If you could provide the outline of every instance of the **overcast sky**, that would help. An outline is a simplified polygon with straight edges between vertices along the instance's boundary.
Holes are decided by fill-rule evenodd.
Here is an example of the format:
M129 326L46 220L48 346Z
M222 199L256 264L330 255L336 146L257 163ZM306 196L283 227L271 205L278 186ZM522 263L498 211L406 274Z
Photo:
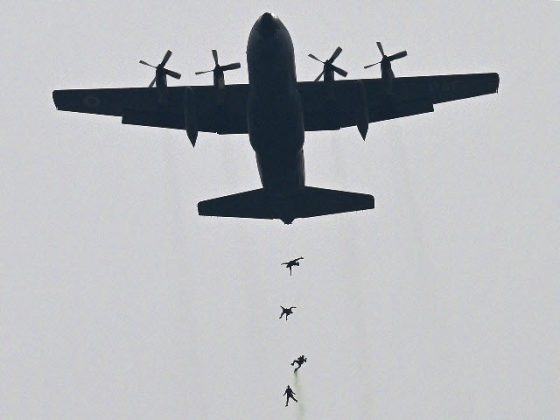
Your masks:
M558 142L560 3L551 1L383 2L219 1L4 2L1 21L2 47L0 194L0 419L551 419L560 417L559 204ZM194 151L184 132L122 125L118 118L57 112L50 97L53 89L147 86L154 74L137 60L158 63L167 49L174 51L168 67L183 74L180 84L210 84L211 76L194 77L194 71L212 68L211 48L218 49L222 63L241 61L242 69L226 73L227 83L247 83L245 47L251 26L265 10L277 13L293 36L299 80L313 80L322 69L305 55L327 58L339 44L344 49L337 62L352 78L379 77L379 69L363 70L363 66L380 59L374 41L382 41L388 54L406 49L409 56L392 64L397 76L498 71L501 81L499 94L436 106L435 113L372 124L365 144L356 128L308 134L305 146L307 185L369 193L376 197L376 210L295 221L290 227L278 222L198 217L196 207L200 200L261 187L248 137L201 133ZM306 258L291 278L279 263L302 255ZM309 357L296 380L288 364L301 353ZM290 383L301 403L285 408L282 393ZM281 305L298 307L287 322L278 320Z

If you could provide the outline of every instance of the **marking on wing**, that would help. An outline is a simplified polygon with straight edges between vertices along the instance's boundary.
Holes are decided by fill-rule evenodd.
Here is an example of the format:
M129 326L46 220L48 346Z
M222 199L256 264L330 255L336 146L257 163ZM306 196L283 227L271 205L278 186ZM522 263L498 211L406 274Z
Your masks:
M86 107L94 108L98 107L100 105L101 101L98 96L92 95L86 95L83 100L84 105L88 106Z
M430 84L430 88L432 95L433 93L442 92L453 92L457 89L457 85L461 82L457 80L451 82L443 80L441 81L434 81Z

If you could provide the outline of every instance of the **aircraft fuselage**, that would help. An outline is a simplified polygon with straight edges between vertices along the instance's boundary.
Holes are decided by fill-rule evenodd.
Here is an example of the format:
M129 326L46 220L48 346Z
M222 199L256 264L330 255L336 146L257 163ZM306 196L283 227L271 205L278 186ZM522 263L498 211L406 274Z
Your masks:
M249 79L249 90L247 114L248 132L251 145L255 151L259 173L264 190L271 195L284 196L292 194L302 189L305 184L304 160L303 147L305 134L302 105L297 87L294 52L292 41L288 31L279 19L266 12L257 21L250 32L247 49L247 55Z

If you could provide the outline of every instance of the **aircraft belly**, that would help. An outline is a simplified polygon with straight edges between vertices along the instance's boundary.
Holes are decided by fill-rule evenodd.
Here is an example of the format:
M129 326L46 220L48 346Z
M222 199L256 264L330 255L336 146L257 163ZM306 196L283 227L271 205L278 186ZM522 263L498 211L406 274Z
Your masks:
M296 91L291 93L284 93L280 95L263 95L259 93L255 93L250 96L248 106L248 129L250 141L253 148L257 153L275 154L288 152L295 153L304 146L304 128L302 107L299 99L299 95Z
M263 154L256 153L257 164L263 188L272 195L284 196L292 194L302 189L305 185L304 156L302 148L296 154L281 154L277 155Z
M257 163L263 188L275 194L286 194L301 189L304 185L304 161L303 154L304 132L303 116L298 91L288 89L280 95L260 95L256 93L250 97L248 107L248 125L250 142L257 155Z

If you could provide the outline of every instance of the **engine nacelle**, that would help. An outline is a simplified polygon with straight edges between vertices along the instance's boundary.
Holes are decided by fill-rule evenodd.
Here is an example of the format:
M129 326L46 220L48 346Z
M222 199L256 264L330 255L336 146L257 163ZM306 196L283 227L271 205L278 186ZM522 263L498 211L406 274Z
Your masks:
M192 88L186 87L184 90L184 115L185 127L187 135L194 148L196 141L198 134L198 123L195 94Z
M364 83L360 81L358 87L358 105L356 108L357 115L356 116L356 124L360 134L364 141L365 141L369 126L369 108L368 103L367 94Z

